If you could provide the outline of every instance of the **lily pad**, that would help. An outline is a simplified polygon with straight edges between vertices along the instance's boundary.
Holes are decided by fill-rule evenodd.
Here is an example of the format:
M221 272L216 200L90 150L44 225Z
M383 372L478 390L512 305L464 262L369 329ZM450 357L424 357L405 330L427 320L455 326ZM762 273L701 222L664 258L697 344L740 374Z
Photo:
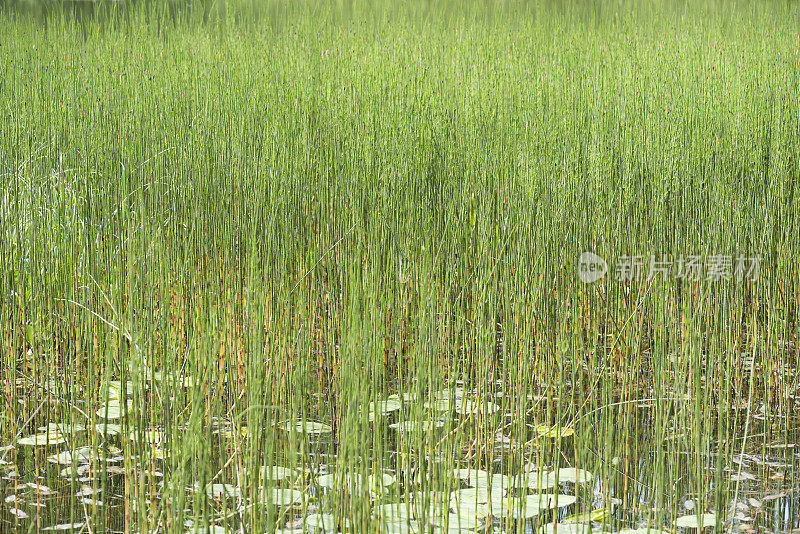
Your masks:
M45 432L21 438L16 443L21 446L38 446L55 445L65 443L67 440L63 433L55 432Z
M288 432L294 432L306 434L323 434L332 432L332 427L324 423L312 421L288 421L279 427Z
M113 420L118 419L129 412L133 409L133 401L129 399L124 408L119 399L112 399L108 401L96 411L97 415L102 418L108 420Z
M75 530L77 531L82 529L85 527L85 523L79 522L74 523L65 523L44 527L39 530L44 531L71 531Z
M485 482L489 480L489 475L487 471L480 469L454 469L453 472L455 478L459 479L471 486L477 486L481 480Z
M504 502L498 513L491 514L497 517L508 517L517 520L534 518L544 511L553 508L555 504L554 500L549 499L537 494L533 494L521 499L520 498L510 499Z
M701 523L703 528L714 528L716 525L716 514L712 513L706 513L699 515L689 515L678 517L675 521L675 527L698 529L701 528Z
M542 490L552 488L555 486L555 480L548 474L542 471L524 471L524 472L514 475L509 478L509 486L516 488L525 488L538 490Z
M555 495L553 494L542 494L539 496L543 499L549 499L550 505L552 507L557 507L562 508L574 504L577 500L576 496L572 495L562 494Z
M333 514L325 513L316 513L306 517L302 520L306 528L311 528L325 532L335 532L337 528L338 522L336 518Z
M122 430L121 425L114 423L100 423L95 426L97 432L107 437L121 434Z
M486 504L490 502L500 502L506 499L506 490L493 487L491 491L485 486L480 487L457 490L451 493L450 502L451 508L457 511L462 510L476 510L479 504Z
M59 423L50 423L45 427L40 427L37 429L41 432L58 432L66 434L81 432L86 430L86 426L81 424Z
M361 489L362 478L360 474L354 473L345 475L336 473L330 473L317 477L317 484L321 487L327 489L337 489L340 487L344 487L350 489L351 491Z
M145 443L157 445L161 444L165 441L165 436L163 432L154 429L150 429L142 432L131 432L129 436L132 441L141 441Z
M397 399L389 399L381 401L371 402L369 406L369 411L375 413L382 415L386 415L390 413L401 409L402 403Z
M423 403L423 406L427 409L437 411L449 411L451 406L449 399L441 399L439 400L435 400Z
M494 474L490 475L486 471L477 469L455 469L454 472L455 477L461 480L466 484L474 488L484 488L491 486L493 491L506 490L511 487L509 477L502 474Z
M591 525L586 523L548 523L540 527L537 534L589 534L591 531Z
M414 509L413 505L409 503L399 502L389 503L378 506L373 510L373 516L377 519L387 522L404 521L414 517L413 511Z
M55 463L61 465L71 465L74 463L87 463L91 461L92 453L92 448L88 446L84 446L72 451L63 451L57 454L52 455L47 458L51 463Z
M405 521L388 522L384 523L381 532L384 534L408 534L421 532L419 524L413 520Z
M559 483L572 483L583 484L592 482L593 476L589 471L573 468L564 468L551 472L548 476L555 481L557 479Z
M290 506L290 505L302 503L303 495L300 491L292 489L280 488L269 488L265 490L264 496L273 504L281 506Z
M110 381L103 385L100 390L101 398L108 400L119 400L122 396L122 382L118 381ZM126 381L125 386L126 392L128 396L132 396L134 393L134 386L132 381Z
M401 432L423 432L443 427L445 422L438 420L433 421L403 421L389 425L389 428L397 430Z
M295 478L298 474L298 470L282 466L277 465L273 466L262 466L260 470L260 475L264 481L276 481Z
M455 513L450 513L434 523L442 527L447 527L447 532L454 532L457 530L463 531L468 530L477 530L483 527L484 523L483 519L478 517L473 510L464 509Z
M372 474L367 477L367 486L371 491L376 492L382 492L387 488L393 485L396 481L395 477L389 474L384 473L379 475L375 474Z
M45 496L52 495L56 493L47 486L40 484L30 482L23 485L31 489L32 489L35 494L41 496ZM22 486L17 486L18 491Z

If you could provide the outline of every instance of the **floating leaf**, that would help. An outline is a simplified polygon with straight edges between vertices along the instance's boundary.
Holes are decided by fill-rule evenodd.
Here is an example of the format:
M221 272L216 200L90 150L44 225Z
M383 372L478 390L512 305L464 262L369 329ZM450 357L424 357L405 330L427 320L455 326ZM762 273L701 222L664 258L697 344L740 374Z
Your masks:
M43 432L45 433L36 434L21 438L16 443L21 446L40 446L61 444L66 442L66 438L63 433L55 432Z
M154 429L150 429L140 432L130 432L129 438L133 441L141 441L149 444L156 445L163 444L165 440L165 436L163 432Z
M423 432L442 427L444 426L444 422L439 420L433 421L403 421L389 425L389 428L397 430L401 432L416 432L421 431Z
M329 474L322 475L317 478L317 483L320 487L328 489L338 489L340 486L348 489L352 491L357 490L361 488L362 478L360 474L355 473L344 475L336 473L331 473Z
M8 512L20 519L25 519L29 517L27 513L17 508L10 508Z
M555 480L549 475L542 471L537 471L526 471L510 477L509 482L510 487L519 488L526 488L540 490L552 488L555 486Z
M332 514L324 513L316 513L305 517L302 521L306 528L311 528L323 531L324 532L335 532L338 524L336 517Z
M509 509L509 502L507 498L502 498L498 500L493 500L489 503L482 503L476 504L475 511L475 515L478 517L486 517L488 516L501 517L506 515Z
M100 423L95 426L96 430L101 434L107 437L121 434L122 430L121 425L114 423Z
M372 474L367 477L367 485L368 489L374 492L382 492L387 488L393 485L396 481L395 477L389 474L384 473L379 475Z
M287 506L302 503L303 495L300 491L292 489L276 488L270 488L265 491L264 496L273 504L281 506Z
M421 532L417 522L412 520L413 521L389 522L385 523L381 531L384 534L407 534Z
M485 482L489 480L489 475L487 471L479 469L454 469L453 472L455 478L459 479L471 486L477 486L481 480Z
M88 464L82 464L77 466L73 465L61 470L60 476L68 478L83 477L89 474L91 470L91 466Z
M500 502L506 498L507 490L493 487L490 491L485 485L480 487L457 490L451 493L450 500L450 504L451 508L458 510L462 509L467 510L475 510L479 504L486 504L490 502Z
M129 412L133 409L133 401L128 399L124 409L120 399L112 399L107 401L104 405L99 408L96 412L98 416L106 420L113 420L118 419Z
M110 381L101 386L100 390L101 398L108 400L118 400L122 398L122 391L123 383L119 381ZM125 384L126 393L129 397L134 395L134 385L132 381L126 381Z
M41 432L58 432L66 434L81 432L86 429L85 425L77 424L72 425L68 423L50 423L45 427L40 427L37 429Z
M593 481L593 475L589 472L585 470L573 468L563 468L556 471L552 471L548 476L555 481L557 479L559 483L576 483L580 484L589 483Z
M537 534L589 534L591 531L591 525L584 523L549 523L540 527Z
M675 527L692 528L696 529L701 528L712 528L716 527L716 515L713 513L707 513L700 515L689 515L678 517L675 521Z
M500 474L489 475L486 471L469 469L456 469L454 472L455 477L461 480L466 484L474 488L485 488L491 486L493 491L503 491L508 490L511 486L508 476Z
M83 486L76 494L76 496L81 497L87 497L102 492L102 487L94 488L90 486Z
M426 409L438 411L446 411L450 410L450 401L447 399L439 399L441 400L436 400L428 402L424 402L423 405Z
M470 510L464 509L465 510L456 511L456 513L449 513L441 519L434 522L436 524L448 528L447 532L452 532L468 530L477 530L482 528L484 524L483 519L477 517L474 509Z
M298 470L282 466L277 465L273 466L262 466L260 469L261 478L265 481L276 481L295 478L298 474Z
M544 495L537 494L533 494L521 499L517 498L508 501L503 512L502 516L509 517L515 519L529 519L538 515L543 511L553 508L556 502Z
M40 531L65 531L80 530L85 528L85 523L75 522L77 523L64 523L46 527L41 528Z
M498 518L525 519L529 519L539 515L542 511L550 509L554 506L554 501L538 494L530 495L523 499L517 498L507 498L496 501L493 501L489 504L478 504L477 509L477 513L478 517L490 515Z
M552 506L555 507L560 507L558 508L569 506L575 503L577 499L574 495L559 494L552 496Z
M407 498L410 500L410 505L413 510L414 517L419 520L423 520L427 524L438 524L445 514L447 514L450 506L450 494L443 492L439 493L431 491L424 492L420 491L409 494Z
M389 399L383 401L371 402L369 406L369 411L382 415L386 415L394 411L398 410L402 407L402 403L396 399Z
M413 504L397 502L395 503L389 503L376 507L373 511L373 516L377 519L387 522L398 521L404 521L414 517L413 510Z
M34 490L37 495L42 496L52 495L56 493L47 486L40 484L30 482L23 485Z
M288 432L296 432L306 434L323 434L332 432L332 428L330 426L320 422L308 421L288 421L279 427Z
M760 508L764 505L763 504L762 502L756 499L751 497L752 498L748 498L748 504L754 508Z
M84 446L72 451L63 451L57 454L52 455L47 458L49 462L63 465L70 465L74 463L87 463L91 460L92 448L88 446Z

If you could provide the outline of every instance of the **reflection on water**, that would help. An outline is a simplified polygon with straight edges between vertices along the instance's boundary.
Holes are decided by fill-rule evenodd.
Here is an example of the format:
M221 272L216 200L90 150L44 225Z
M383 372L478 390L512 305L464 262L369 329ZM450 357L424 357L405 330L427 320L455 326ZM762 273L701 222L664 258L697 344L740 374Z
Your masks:
M474 438L482 423L475 412L460 414L458 397L447 408L439 401L426 404L440 409L425 412L441 425L397 425L412 418L409 403L395 399L370 405L368 429L380 438L380 450L366 445L360 458L342 463L339 434L322 422L281 421L272 433L277 442L293 442L295 449L286 449L277 465L263 465L253 476L231 452L231 443L249 440L248 430L215 419L207 443L211 464L224 466L213 480L175 479L184 429L172 434L163 428L127 434L110 432L95 446L89 446L90 435L83 428L41 427L31 440L4 445L2 468L4 507L1 529L55 526L81 529L87 522L97 529L122 532L135 504L164 505L180 496L186 507L185 527L202 521L193 514L206 509L211 524L237 528L247 515L242 513L256 506L286 532L331 531L359 517L373 528L391 532L431 531L466 532L490 529L494 532L583 532L589 529L623 532L647 527L670 531L695 531L699 520L710 530L717 524L732 532L788 532L800 527L800 486L796 476L799 457L796 432L771 443L764 440L766 421L752 421L753 437L716 443L709 453L694 451L676 427L674 436L654 436L648 423L653 406L641 405L633 431L614 441L619 428L553 433L549 427L528 421L525 440L501 430L479 445ZM414 440L424 435L440 444L433 458ZM367 515L340 514L344 505L367 507ZM124 449L138 441L141 455L125 457ZM138 498L125 500L135 483ZM343 472L342 465L357 466L357 471ZM35 443L42 436L52 444ZM511 413L492 421L497 425Z

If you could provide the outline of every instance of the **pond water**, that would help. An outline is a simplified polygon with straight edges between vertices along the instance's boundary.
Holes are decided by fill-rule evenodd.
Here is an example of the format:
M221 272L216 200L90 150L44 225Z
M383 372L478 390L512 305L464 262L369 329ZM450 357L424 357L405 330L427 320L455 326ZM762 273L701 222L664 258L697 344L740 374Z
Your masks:
M223 468L175 477L193 432L186 426L133 430L132 421L113 391L103 412L110 419L94 428L49 424L0 448L3 504L0 531L125 531L125 525L148 517L149 531L250 532L253 517L258 517L263 531L292 532L598 532L694 532L701 528L707 532L792 532L800 527L799 436L793 423L780 435L771 435L772 424L764 414L750 415L748 439L706 440L711 446L698 449L690 428L657 424L654 402L619 403L615 413L596 412L572 424L544 424L527 412L505 412L491 400L458 388L435 392L424 401L394 396L370 404L357 427L362 439L354 452L348 430L322 421L282 420L268 424L273 453L256 456L250 473L245 465L249 429L213 418L201 436L193 437L209 455L208 464ZM619 427L607 426L616 417Z

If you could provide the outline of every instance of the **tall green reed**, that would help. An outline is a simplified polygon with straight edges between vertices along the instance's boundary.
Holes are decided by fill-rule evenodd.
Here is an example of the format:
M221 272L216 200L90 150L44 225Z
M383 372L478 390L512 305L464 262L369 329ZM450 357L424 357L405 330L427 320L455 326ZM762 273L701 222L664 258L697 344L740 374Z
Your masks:
M677 514L684 494L698 498L698 508L725 510L730 483L724 473L732 458L753 445L795 440L790 392L796 390L797 198L797 34L792 6L707 3L695 6L633 3L582 8L565 4L242 3L188 7L152 3L94 9L88 16L52 9L43 20L8 8L0 16L4 70L0 76L3 259L4 444L51 421L96 425L105 383L130 380L133 409L123 425L126 509L98 521L170 529L223 517L260 528L274 527L275 507L220 507L203 491L213 483L233 482L251 499L261 499L259 467L277 464L309 469L308 480L321 469L363 475L392 469L403 493L454 490L452 467L480 467L493 472L575 465L600 474L606 497L625 496L614 522L633 521L654 505L656 522ZM760 255L763 259L759 281L612 280L584 286L577 278L577 259L588 249L612 262L621 256ZM403 434L367 417L368 404L399 392L415 399L404 418L433 417L422 404L456 383L502 408L437 431ZM326 505L361 530L372 529L368 491L305 494L303 506ZM163 486L142 467L155 451L145 431L163 431L167 458ZM296 419L319 421L335 427L330 441L281 431L275 426ZM538 424L575 429L575 436L553 441L531 431ZM88 442L98 448L104 440L90 431ZM510 439L510 450L499 449L497 437Z

